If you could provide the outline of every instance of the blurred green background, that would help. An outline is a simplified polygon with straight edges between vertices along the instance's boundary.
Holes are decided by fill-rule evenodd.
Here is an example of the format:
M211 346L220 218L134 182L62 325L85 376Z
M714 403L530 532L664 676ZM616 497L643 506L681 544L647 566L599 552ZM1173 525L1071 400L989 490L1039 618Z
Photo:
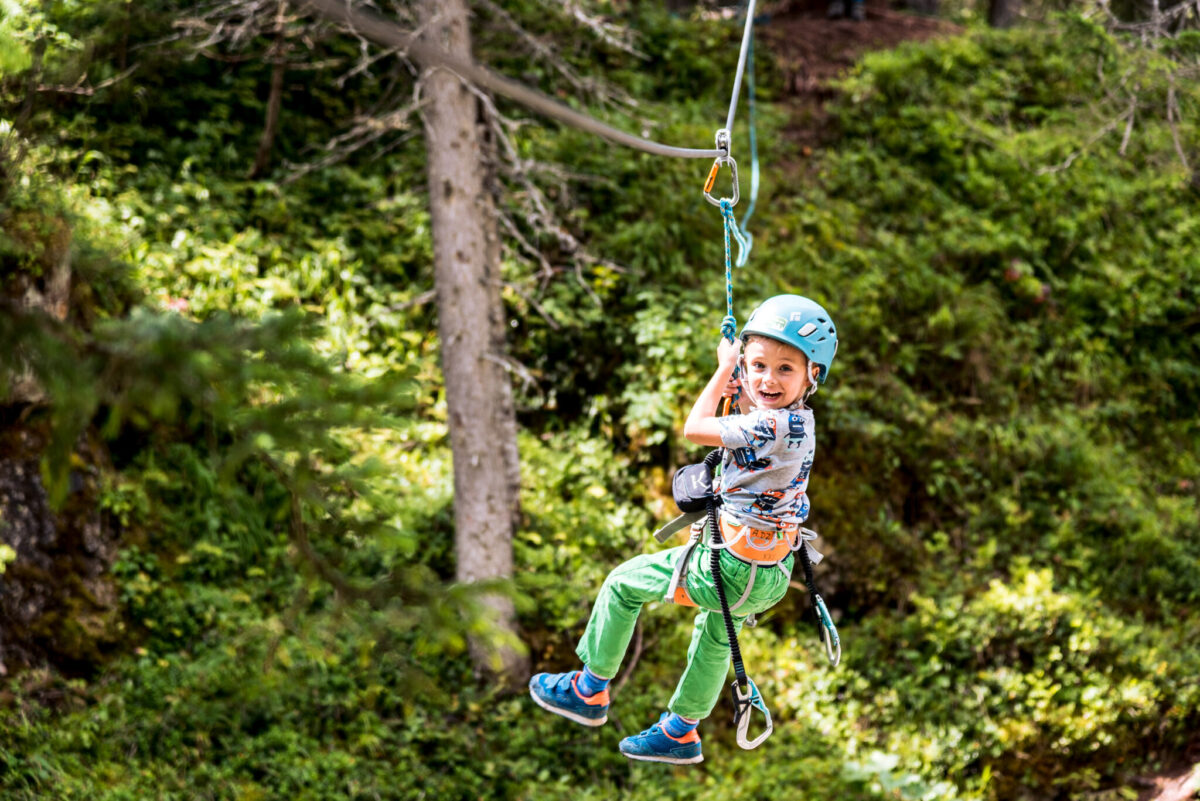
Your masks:
M31 581L52 596L38 616L5 627L0 705L0 792L10 799L956 799L1132 799L1194 752L1200 715L1200 487L1200 213L1199 55L1193 11L1146 37L1089 7L1028 7L1021 25L996 31L970 3L942 7L935 37L872 51L814 96L795 89L793 52L768 33L758 42L758 136L763 173L750 262L734 276L737 316L778 291L809 295L833 312L842 342L829 381L814 400L820 438L810 492L825 559L816 578L844 638L842 665L827 665L803 591L794 592L741 640L746 663L776 717L775 736L753 753L737 749L726 704L702 725L706 762L692 769L628 763L615 743L657 719L683 667L691 617L678 607L648 607L607 727L586 731L475 675L465 644L481 631L476 591L454 584L452 465L438 352L424 142L417 116L358 132L364 147L343 148L356 125L411 102L412 73L394 58L360 65L360 43L291 9L284 27L234 35L238 22L275 3L0 1L0 350L9 384L32 372L43 395L4 404L3 463L36 465L63 535L54 563L23 568L13 547L0 546L0 589ZM636 154L500 102L513 150L496 192L509 229L502 259L522 458L522 507L511 592L535 669L569 669L596 590L610 568L655 544L647 535L670 514L670 471L700 454L679 434L689 405L712 369L725 296L720 216L699 194L708 164ZM704 148L724 117L741 29L707 4L501 0L475 7L477 59L624 128ZM68 259L73 281L65 321L15 312L20 296ZM280 125L265 166L255 167L274 59L287 62ZM820 36L861 36L815 8L769 6L759 30L797 20ZM637 55L581 25L580 16L613 24ZM908 11L872 6L866 25L900 25ZM733 137L748 184L744 107Z

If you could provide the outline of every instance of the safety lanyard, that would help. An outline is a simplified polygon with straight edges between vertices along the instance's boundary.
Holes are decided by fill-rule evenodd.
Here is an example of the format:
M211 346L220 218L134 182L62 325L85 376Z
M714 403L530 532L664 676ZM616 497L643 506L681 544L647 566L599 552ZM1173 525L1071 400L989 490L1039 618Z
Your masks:
M773 731L772 719L757 687L745 672L736 631L729 606L721 573L720 559L722 540L719 525L716 499L714 494L707 499L707 518L711 537L710 566L722 612L723 619L730 647L735 676L731 689L734 706L734 721L739 746L747 750L755 748L767 739ZM752 708L763 712L765 720L764 730L754 739L749 738L749 727ZM724 450L716 449L706 456L704 463L711 476Z

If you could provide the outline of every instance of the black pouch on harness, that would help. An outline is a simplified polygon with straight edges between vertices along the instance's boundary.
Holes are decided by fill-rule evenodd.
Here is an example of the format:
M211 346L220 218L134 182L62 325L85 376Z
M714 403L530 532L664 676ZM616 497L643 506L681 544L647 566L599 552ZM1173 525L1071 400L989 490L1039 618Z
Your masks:
M674 500L681 512L687 513L700 511L704 510L709 499L713 497L712 479L709 467L704 462L680 467L674 474L672 486Z

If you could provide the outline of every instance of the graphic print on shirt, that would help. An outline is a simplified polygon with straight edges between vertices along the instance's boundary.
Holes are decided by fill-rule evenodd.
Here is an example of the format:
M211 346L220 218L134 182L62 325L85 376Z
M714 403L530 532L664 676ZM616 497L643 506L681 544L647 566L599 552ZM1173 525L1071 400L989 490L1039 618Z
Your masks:
M785 497L786 493L780 490L768 490L764 492L757 494L753 503L743 507L743 511L756 515L765 519L771 519L775 516L769 515L778 503Z
M750 443L751 447L757 448L775 441L777 435L776 428L776 421L774 417L768 417L756 423L752 429Z
M787 512L787 517L797 519L801 521L807 519L810 508L806 495L801 495L796 498L784 509L780 509L780 513Z
M794 479L789 483L788 488L792 490L801 488L805 486L810 474L812 466L812 457L808 456L801 465L798 473Z
M720 492L726 511L739 525L747 525L754 529L781 532L793 530L806 519L809 509L806 487L813 460L815 441L815 425L811 411L803 408L782 410L756 410L744 415L732 415L721 419L722 441L725 451Z
M772 465L769 457L761 458L756 457L754 449L749 447L732 449L731 454L738 467L750 473L759 472L768 468Z
M788 416L788 431L785 439L788 449L798 448L803 447L803 442L807 435L805 429L804 420L802 416L796 413L790 413Z

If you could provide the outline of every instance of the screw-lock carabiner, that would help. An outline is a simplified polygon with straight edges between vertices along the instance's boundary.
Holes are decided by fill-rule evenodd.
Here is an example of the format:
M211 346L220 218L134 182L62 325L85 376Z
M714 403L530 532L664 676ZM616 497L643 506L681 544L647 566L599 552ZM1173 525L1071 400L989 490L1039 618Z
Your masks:
M713 187L720 168L724 164L728 164L732 173L732 196L729 200L731 206L736 205L739 199L739 192L737 166L735 160L729 156L719 156L714 161L704 186L704 197L710 204L720 207L721 199L715 198L711 193Z
M729 155L731 146L729 130L719 129L715 135L715 147L723 153L715 159L704 185L704 197L711 204L719 207L722 199L714 198L711 192L720 168L724 164L729 164L732 174L732 196L729 200L731 206L737 205L739 197L739 185L736 161Z

